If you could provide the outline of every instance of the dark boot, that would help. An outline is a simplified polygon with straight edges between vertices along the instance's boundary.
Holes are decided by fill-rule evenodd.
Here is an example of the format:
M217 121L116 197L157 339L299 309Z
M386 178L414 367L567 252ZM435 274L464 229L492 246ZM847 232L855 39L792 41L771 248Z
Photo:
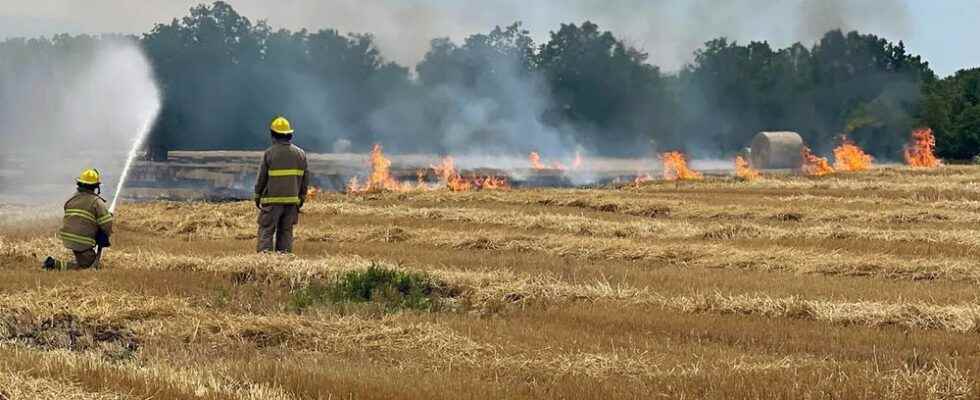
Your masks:
M41 267L45 270L51 270L55 269L57 265L57 261L52 257L48 256L44 261Z

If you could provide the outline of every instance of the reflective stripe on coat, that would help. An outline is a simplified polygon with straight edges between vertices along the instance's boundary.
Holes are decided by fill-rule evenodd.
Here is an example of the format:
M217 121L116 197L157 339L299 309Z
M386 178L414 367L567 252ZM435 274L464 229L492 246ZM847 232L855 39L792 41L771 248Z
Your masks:
M298 205L305 199L310 177L305 151L286 141L277 140L264 154L260 165L255 188L255 196L259 199L261 204L270 205Z
M75 251L85 251L96 246L96 235L100 230L110 237L112 233L113 216L108 210L104 200L94 193L80 189L76 194L71 197L64 205L64 214L62 227L58 233L58 237L68 249Z

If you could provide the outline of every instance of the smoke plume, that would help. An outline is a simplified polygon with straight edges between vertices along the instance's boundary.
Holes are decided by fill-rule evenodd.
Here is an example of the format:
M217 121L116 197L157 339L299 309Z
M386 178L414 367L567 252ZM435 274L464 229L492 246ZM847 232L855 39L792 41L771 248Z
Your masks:
M823 135L840 127L834 118L813 117L811 97L795 96L801 104L782 104L787 111L784 121L746 117L744 110L722 108L703 102L720 97L724 83L706 82L693 94L676 79L677 107L652 98L667 99L668 79L650 78L651 100L632 96L636 85L602 86L598 93L624 93L614 105L605 97L596 104L575 106L542 72L527 73L516 59L477 56L478 62L463 57L461 70L486 69L474 82L423 82L416 68L432 48L432 38L447 37L464 47L468 36L521 20L536 45L545 44L562 23L590 20L649 55L645 62L676 72L692 61L692 52L720 35L737 41L768 40L774 49L799 41L808 46L830 29L859 29L897 38L910 35L908 11L902 1L798 0L777 3L759 0L713 1L621 0L614 3L577 0L467 2L371 0L289 0L281 2L234 0L213 15L174 13L176 1L150 0L132 14L135 19L147 17L149 10L167 10L145 23L164 22L141 40L168 91L162 117L150 143L168 149L260 149L268 145L267 122L277 114L287 114L298 128L296 142L313 151L366 151L377 141L391 151L485 155L539 152L546 158L567 158L584 146L587 153L603 142L605 155L649 155L651 150L683 149L702 156L724 157L758 129L809 129ZM57 153L70 148L74 157L96 149L122 153L145 115L156 108L141 101L159 96L144 86L153 78L126 80L128 75L98 64L105 44L76 44L71 56L37 57L28 63L0 60L6 70L0 78L4 121L25 114L42 126L8 126L0 141L17 140L20 130L43 131L36 140L18 144ZM69 9L99 24L98 30L131 29L132 20L113 10L111 0L94 0L84 6L72 5ZM854 120L884 120L915 99L898 102L887 98L868 104ZM844 89L819 87L821 100L841 102ZM175 17L193 22L185 31L165 23ZM610 109L598 119L580 109ZM240 33L250 29L273 34L244 37ZM224 18L237 12L251 20ZM606 76L592 77L592 82L611 82ZM213 30L217 20L234 22ZM129 87L134 93L105 93ZM269 32L257 21L268 19ZM110 79L93 71L111 71ZM374 36L349 35L345 32L362 32ZM200 2L185 0L184 9ZM54 117L38 118L43 111ZM279 27L294 31L275 33ZM582 71L593 66L583 61Z
M4 121L0 132L0 170L8 173L1 176L0 195L31 195L34 200L39 195L63 196L73 190L75 176L84 168L97 168L103 173L105 197L110 198L114 181L119 178L127 151L138 135L156 116L160 106L160 93L155 83L150 65L136 42L126 38L109 38L97 39L83 36L75 38L60 37L50 42L41 40L7 42L4 46L23 46L25 58L0 60L0 120ZM51 51L51 49L68 47L68 51Z
M759 0L716 1L712 0L621 0L610 3L590 0L553 0L529 2L514 0L501 0L490 2L410 2L383 0L290 1L290 7L258 0L244 0L233 3L246 14L268 16L270 23L297 28L335 27L343 32L371 32L375 34L381 50L390 58L404 65L415 65L426 52L430 38L445 36L458 40L496 25L504 26L522 20L539 43L548 39L548 31L562 23L591 20L627 39L633 45L651 53L651 62L669 71L678 69L690 61L692 52L708 40L722 36L741 41L766 40L775 46L784 46L794 42L811 43L831 29L871 31L892 38L908 38L912 33L908 8L902 0L797 0L778 2Z

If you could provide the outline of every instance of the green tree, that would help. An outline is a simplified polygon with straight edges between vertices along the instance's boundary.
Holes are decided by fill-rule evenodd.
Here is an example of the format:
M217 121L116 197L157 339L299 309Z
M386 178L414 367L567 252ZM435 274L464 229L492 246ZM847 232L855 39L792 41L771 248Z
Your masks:
M595 23L586 22L581 25L563 24L559 30L551 33L550 40L540 47L536 64L548 81L556 107L553 114L561 117L557 122L579 125L577 140L604 153L615 154L635 153L639 149L646 149L647 133L668 129L669 116L673 110L664 81L658 68L647 63L647 54L624 43L608 31L601 31Z
M149 139L152 146L165 149L258 149L267 145L267 121L276 114L288 114L300 131L296 141L314 151L330 151L335 138L349 139L360 152L378 140L409 151L457 151L460 144L483 150L502 142L506 151L549 150L577 142L602 155L649 155L651 144L659 150L684 149L701 156L727 156L742 147L759 130L798 130L818 152L828 153L839 134L846 134L880 158L897 158L911 128L924 124L934 128L942 157L971 158L980 150L980 113L977 70L968 70L938 81L925 61L898 44L868 33L830 31L810 48L798 43L778 49L765 42L738 43L719 37L695 51L692 63L676 74L664 74L648 61L648 55L593 23L563 24L538 46L520 22L467 37L459 45L448 39L435 39L423 60L415 66L416 80L407 68L386 60L370 34L342 33L333 29L310 31L274 30L263 21L252 22L223 0L192 7L186 16L158 24L140 38L163 89L163 109ZM32 90L21 77L44 77L53 84L64 81L65 65L80 65L103 37L59 35L46 39L10 39L0 42L0 84L14 94ZM10 116L32 106L20 104L15 94L2 99Z
M541 121L548 97L546 85L534 68L534 44L528 31L518 22L505 27L496 27L488 33L468 36L460 46L447 39L432 40L430 49L416 68L423 93L423 104L411 106L420 117L415 119L419 139L427 142L427 150L450 151L454 150L483 149L490 151L523 147L522 151L533 150L546 129ZM547 132L552 144L557 145L553 132Z
M294 32L286 30L273 31L263 20L256 23L237 13L228 3L217 1L210 5L200 5L191 9L189 15L166 24L159 24L143 37L142 42L154 65L165 94L163 112L151 136L151 145L181 149L260 148L268 143L266 123L276 114L287 114L304 134L296 136L299 143L318 151L329 150L334 138L347 137L364 146L375 140L369 121L372 111L381 107L392 89L400 89L409 81L408 70L384 60L369 34L341 34L335 30L326 29L311 33L305 30Z
M954 75L944 79L927 83L923 88L924 96L920 124L933 128L937 139L937 150L941 157L956 159L969 159L980 154L980 68L959 71Z
M847 134L880 158L891 159L897 158L918 112L921 85L935 77L922 58L906 53L903 43L894 44L873 35L830 31L810 50L798 44L774 52L767 43L754 42L744 45L722 39L711 40L695 53L695 61L681 73L677 91L684 111L682 131L696 133L685 141L708 148L718 154L729 154L747 143L756 132L762 130L792 130L800 132L816 151L830 152L840 134Z
M431 48L416 68L420 81L425 85L431 87L442 85L460 86L471 89L477 89L502 78L516 75L526 77L534 71L534 43L527 30L523 29L522 24L518 22L504 28L498 26L486 34L475 34L467 37L460 47L447 38L435 39L431 42Z

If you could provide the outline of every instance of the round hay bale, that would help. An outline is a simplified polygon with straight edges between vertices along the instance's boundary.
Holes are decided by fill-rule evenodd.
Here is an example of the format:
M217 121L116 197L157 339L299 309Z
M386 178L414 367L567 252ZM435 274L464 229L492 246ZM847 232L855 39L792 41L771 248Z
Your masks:
M751 144L751 163L754 168L761 169L795 169L800 167L802 163L802 155L803 141L801 136L796 132L785 131L781 132L760 132L754 138Z

